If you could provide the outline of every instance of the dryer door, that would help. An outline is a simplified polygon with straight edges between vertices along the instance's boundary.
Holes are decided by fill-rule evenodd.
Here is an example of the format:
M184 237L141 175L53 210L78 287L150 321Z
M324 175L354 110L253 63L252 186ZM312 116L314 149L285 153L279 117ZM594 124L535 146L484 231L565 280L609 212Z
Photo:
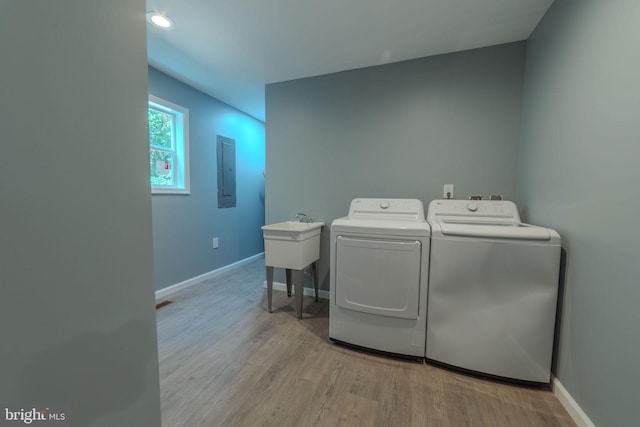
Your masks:
M336 270L335 303L339 307L356 311L397 318L414 319L418 318L422 244L416 240L386 240L370 239L346 236L338 236L336 242Z

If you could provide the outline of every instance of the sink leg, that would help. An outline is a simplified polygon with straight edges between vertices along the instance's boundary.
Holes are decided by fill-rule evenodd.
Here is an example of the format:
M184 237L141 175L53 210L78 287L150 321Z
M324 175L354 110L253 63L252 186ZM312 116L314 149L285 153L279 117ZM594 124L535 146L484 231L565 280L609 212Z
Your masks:
M315 301L318 302L318 296L319 278L319 274L317 265L317 261L316 261L312 263L312 270L314 286L315 296Z
M304 288L303 284L304 274L302 270L294 270L293 273L294 277L293 278L293 282L295 294L295 303L298 319L302 319L303 301L303 288Z
M290 297L291 297L292 276L291 269L286 269L286 278L287 292L287 296Z
M274 267L270 266L266 266L267 289L267 293L268 311L270 314L272 311L272 295L273 285Z

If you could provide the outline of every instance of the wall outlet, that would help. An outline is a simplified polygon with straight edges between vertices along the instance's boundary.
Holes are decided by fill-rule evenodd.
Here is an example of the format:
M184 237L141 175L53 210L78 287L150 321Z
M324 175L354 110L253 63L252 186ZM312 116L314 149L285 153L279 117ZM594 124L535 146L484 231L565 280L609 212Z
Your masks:
M212 241L212 243L213 249L217 249L219 246L219 239L216 237L214 237Z
M454 197L454 184L446 184L444 185L443 194L443 198L448 199L453 199Z

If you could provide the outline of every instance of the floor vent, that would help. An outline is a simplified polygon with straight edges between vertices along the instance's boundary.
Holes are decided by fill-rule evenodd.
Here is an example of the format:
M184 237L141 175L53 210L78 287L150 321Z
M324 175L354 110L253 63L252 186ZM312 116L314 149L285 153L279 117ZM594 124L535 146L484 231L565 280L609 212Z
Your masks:
M165 306L172 303L174 301L167 300L165 300L161 302L156 304L156 310Z

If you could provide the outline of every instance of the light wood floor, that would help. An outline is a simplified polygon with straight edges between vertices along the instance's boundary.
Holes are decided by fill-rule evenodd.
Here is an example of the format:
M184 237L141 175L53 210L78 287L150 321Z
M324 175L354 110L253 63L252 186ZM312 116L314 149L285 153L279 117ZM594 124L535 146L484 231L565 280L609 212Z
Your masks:
M159 342L161 392L163 427L233 426L455 426L575 426L568 414L550 391L500 383L473 377L432 366L367 354L338 346L328 341L328 301L305 297L305 311L302 321L296 318L292 298L287 298L285 292L274 291L273 313L266 312L266 292L262 286L265 276L263 260L259 259L221 277L187 289L170 297L173 303L157 310Z

